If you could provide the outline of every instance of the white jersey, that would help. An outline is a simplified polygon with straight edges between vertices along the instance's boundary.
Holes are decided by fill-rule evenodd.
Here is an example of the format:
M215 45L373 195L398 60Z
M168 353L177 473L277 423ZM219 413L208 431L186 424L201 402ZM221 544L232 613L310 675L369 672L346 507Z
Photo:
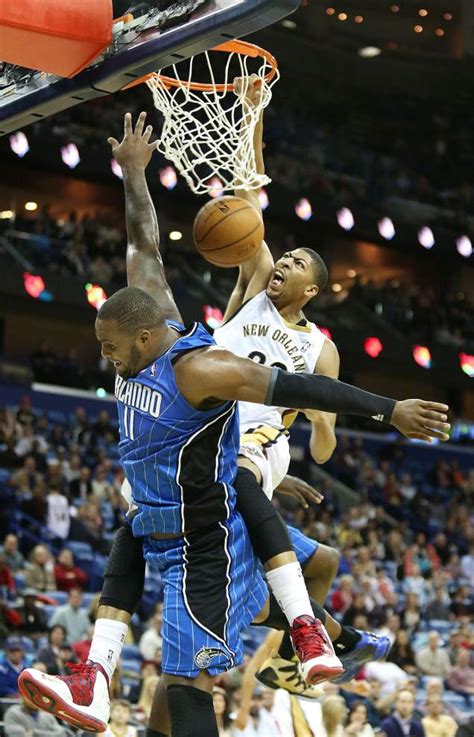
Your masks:
M249 358L260 364L281 368L293 373L307 372L313 374L326 338L323 333L313 324L308 322L303 326L295 325L285 321L265 292L261 292L244 304L236 314L214 332L214 337L217 343L240 356ZM289 427L295 418L297 413L286 408L262 405L246 402L239 402L240 426L242 432L260 425L268 425L275 428Z

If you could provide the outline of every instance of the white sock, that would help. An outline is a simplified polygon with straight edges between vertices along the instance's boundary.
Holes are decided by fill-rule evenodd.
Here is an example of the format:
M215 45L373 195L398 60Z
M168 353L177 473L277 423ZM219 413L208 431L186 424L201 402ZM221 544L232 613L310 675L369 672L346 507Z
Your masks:
M128 629L128 625L121 622L105 618L96 619L94 633L89 654L89 660L98 663L103 667L111 680L120 656Z
M287 618L290 625L292 625L295 618L304 615L308 615L314 618L314 615L305 583L302 570L299 562L292 562L272 570L266 572L266 577L269 585L279 605Z

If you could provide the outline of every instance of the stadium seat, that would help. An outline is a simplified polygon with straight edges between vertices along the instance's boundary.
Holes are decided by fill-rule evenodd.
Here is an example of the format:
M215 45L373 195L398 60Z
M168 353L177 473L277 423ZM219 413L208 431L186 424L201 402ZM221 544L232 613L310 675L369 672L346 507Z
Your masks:
M72 541L68 541L67 545L73 554L75 558L81 559L81 554L87 556L92 555L92 548L88 543Z
M427 630L433 630L437 631L440 635L444 636L449 634L452 629L452 623L448 621L442 620L430 620L427 624Z
M130 677L130 674L136 674L139 676L141 669L141 665L138 661L134 660L125 660L121 659L121 671L128 674Z
M59 591L54 591L52 592L48 592L48 596L56 601L58 605L62 605L66 603L67 601L68 596L67 592Z
M139 648L133 645L127 645L123 647L122 654L122 659L126 661L135 660L142 661L142 656L140 652Z

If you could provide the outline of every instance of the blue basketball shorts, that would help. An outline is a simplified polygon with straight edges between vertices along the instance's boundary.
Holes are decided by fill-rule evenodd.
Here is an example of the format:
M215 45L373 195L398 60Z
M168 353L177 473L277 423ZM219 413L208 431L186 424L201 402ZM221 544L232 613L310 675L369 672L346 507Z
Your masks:
M308 560L314 555L318 548L319 544L317 541L308 537L300 530L292 526L287 525L291 541L296 554L297 559L303 569Z
M267 586L258 568L258 562L253 552L245 525L240 515L235 511L227 521L196 531L175 539L159 540L147 537L144 544L144 554L147 561L160 571L164 587L162 636L163 640L162 671L172 675L194 678L204 669L213 677L243 663L243 646L241 634L263 607L268 595Z

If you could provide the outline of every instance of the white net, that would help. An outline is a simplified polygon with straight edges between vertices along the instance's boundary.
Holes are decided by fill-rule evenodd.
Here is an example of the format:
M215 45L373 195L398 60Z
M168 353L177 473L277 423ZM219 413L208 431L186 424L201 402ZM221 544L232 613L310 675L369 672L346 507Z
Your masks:
M147 83L152 92L155 106L163 115L164 121L158 148L167 159L172 162L183 176L192 191L198 194L210 193L215 186L216 176L221 180L223 192L239 189L258 189L270 182L269 176L257 172L254 147L254 132L262 111L271 101L273 84L278 80L279 74L271 56L252 58L245 54L232 52L228 53L223 72L224 81L216 81L210 51L188 61L185 76L180 76L178 65L171 67L173 76L165 79L173 79L173 87L158 74L149 79ZM209 82L200 85L200 89L193 89L195 68L200 66L202 71L202 59L206 65ZM258 90L258 94L248 97L250 83ZM233 81L237 78L241 80L234 88ZM254 69L256 60L260 66ZM216 50L215 54L224 55Z

